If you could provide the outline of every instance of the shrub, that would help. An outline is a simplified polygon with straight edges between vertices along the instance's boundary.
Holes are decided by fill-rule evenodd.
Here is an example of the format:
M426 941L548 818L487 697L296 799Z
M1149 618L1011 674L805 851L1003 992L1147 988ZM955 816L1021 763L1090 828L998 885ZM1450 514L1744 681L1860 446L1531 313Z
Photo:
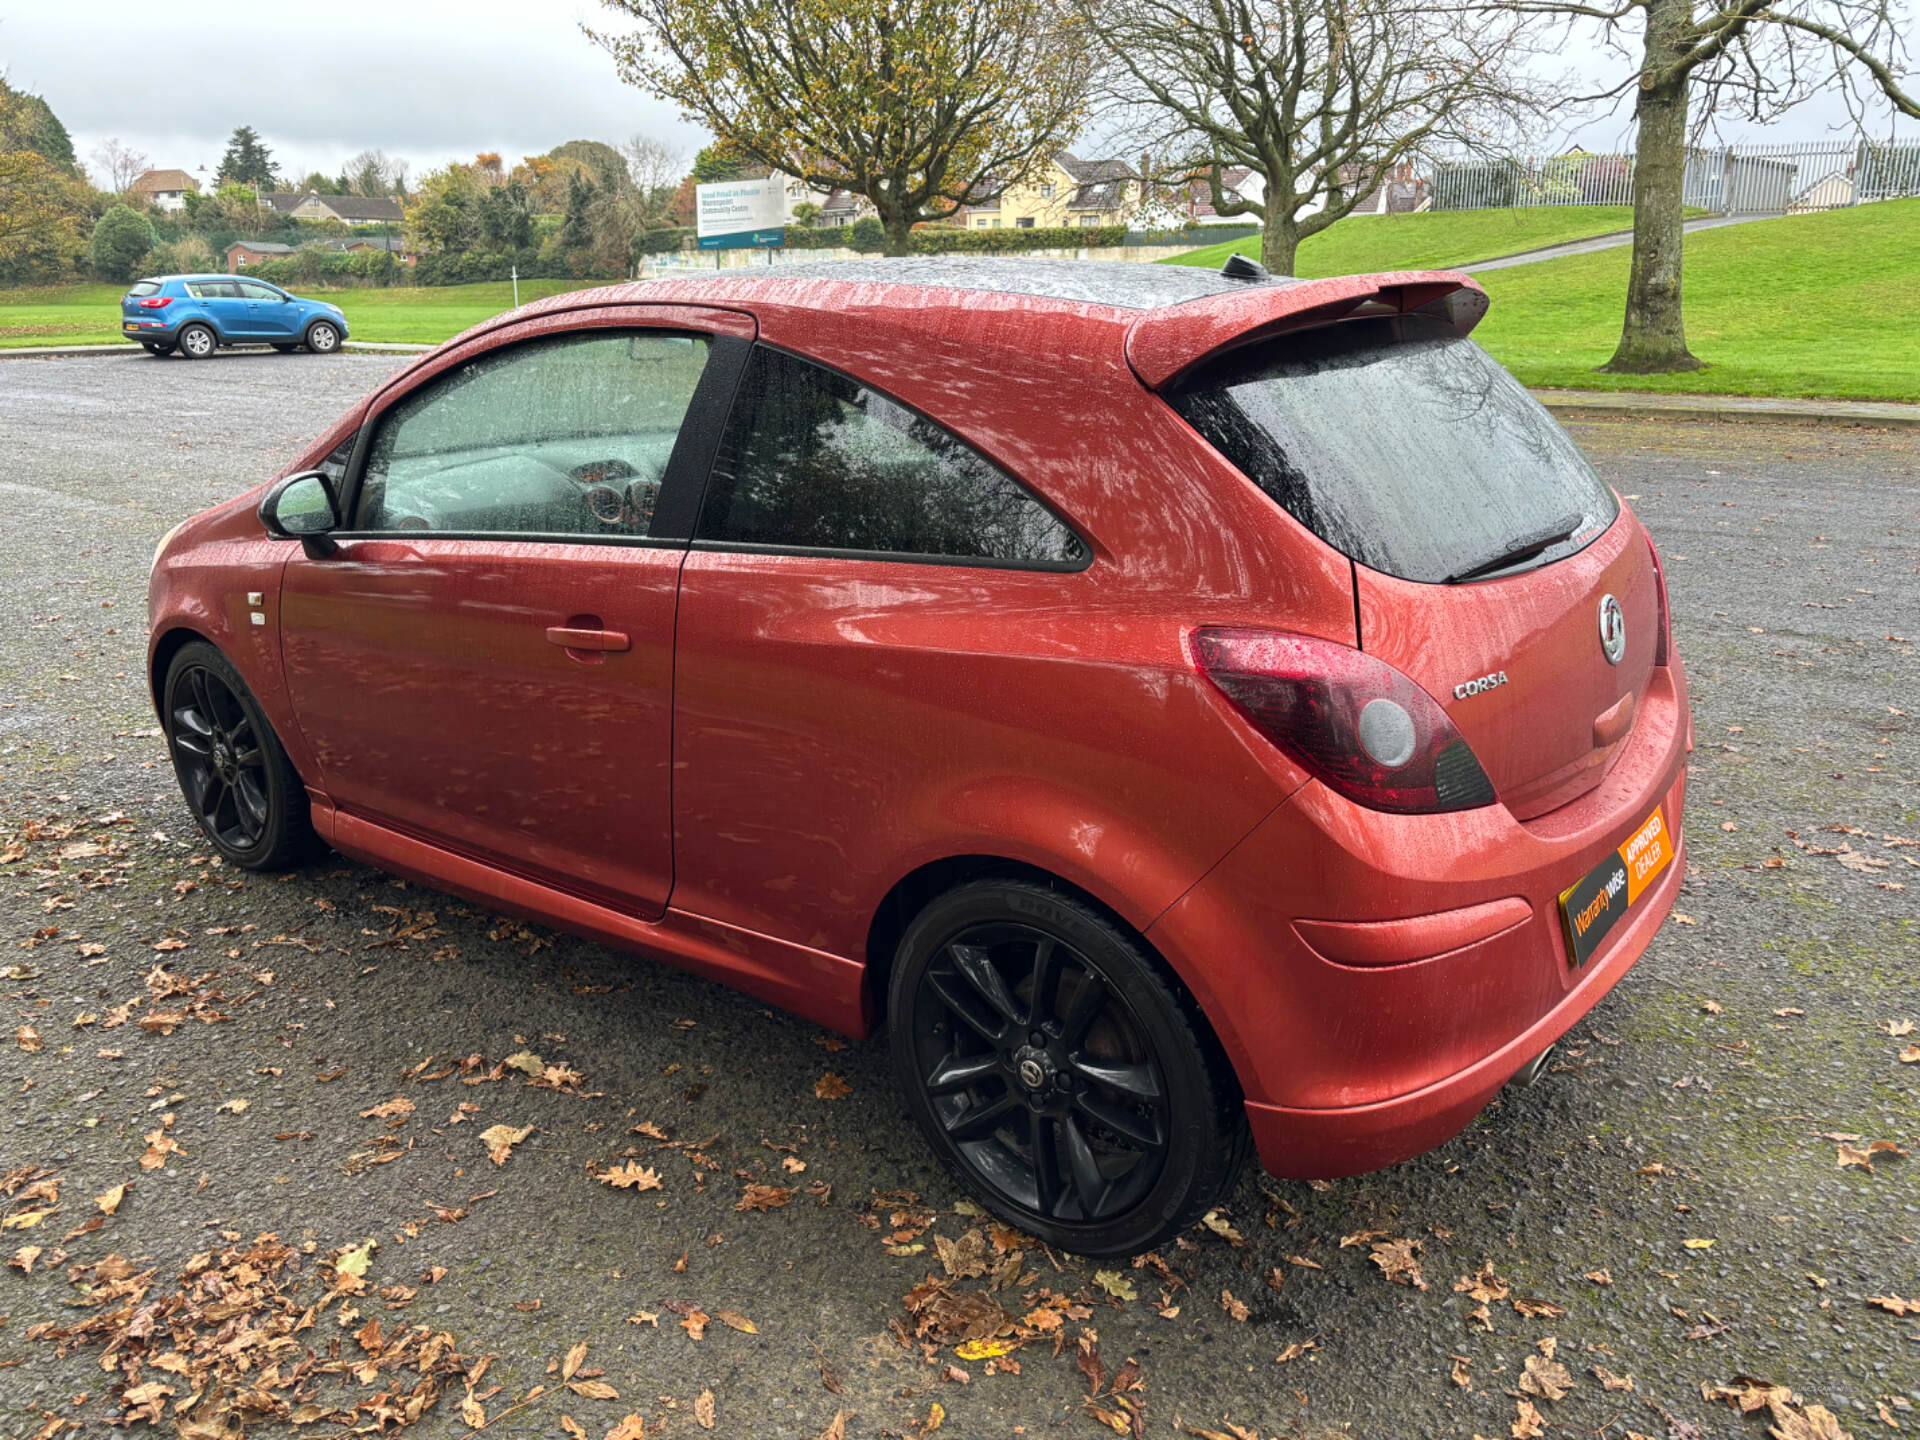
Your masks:
M883 225L877 217L867 216L855 221L847 230L847 242L855 250L864 253L878 253L885 248L886 239Z
M180 238L159 243L150 251L142 268L148 273L157 275L201 273L224 270L224 262L201 235L189 234Z
M126 205L116 204L106 211L94 227L90 245L90 258L95 271L101 278L113 281L131 280L153 246L153 233L146 218Z
M635 235L632 246L633 257L637 260L640 256L668 253L680 250L685 241L695 236L694 227L672 226L642 230Z

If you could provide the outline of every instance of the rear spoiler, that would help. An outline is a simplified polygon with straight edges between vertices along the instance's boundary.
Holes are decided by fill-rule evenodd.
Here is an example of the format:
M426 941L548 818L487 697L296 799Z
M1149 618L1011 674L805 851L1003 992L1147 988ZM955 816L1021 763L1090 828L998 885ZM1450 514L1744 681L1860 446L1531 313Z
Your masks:
M1199 365L1229 351L1286 332L1360 316L1419 313L1446 320L1464 337L1488 310L1488 297L1472 279L1457 271L1406 271L1302 281L1251 283L1246 288L1150 311L1132 324L1126 340L1127 360L1144 385L1156 391L1171 387Z

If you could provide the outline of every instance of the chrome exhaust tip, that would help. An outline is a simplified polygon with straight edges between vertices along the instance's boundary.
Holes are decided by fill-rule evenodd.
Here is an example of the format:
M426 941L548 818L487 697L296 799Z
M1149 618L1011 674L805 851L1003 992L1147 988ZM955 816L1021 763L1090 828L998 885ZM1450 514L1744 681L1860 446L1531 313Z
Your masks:
M1508 1082L1508 1088L1528 1088L1535 1084L1546 1071L1557 1047L1557 1042L1546 1048L1520 1069Z

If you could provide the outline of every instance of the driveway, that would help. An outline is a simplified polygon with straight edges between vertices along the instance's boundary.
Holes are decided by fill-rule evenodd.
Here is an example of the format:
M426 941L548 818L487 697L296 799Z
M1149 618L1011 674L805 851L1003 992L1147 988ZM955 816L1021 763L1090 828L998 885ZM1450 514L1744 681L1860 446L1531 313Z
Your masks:
M1825 1406L1857 1437L1920 1420L1920 1295L1920 1085L1920 802L1913 749L1920 698L1920 433L1602 420L1578 422L1578 439L1661 539L1699 724L1687 821L1693 861L1674 920L1533 1089L1510 1092L1440 1151L1382 1174L1309 1186L1247 1174L1211 1223L1135 1264L1094 1265L994 1231L944 1180L895 1100L881 1043L853 1044L671 969L495 916L334 857L283 877L238 876L210 859L179 798L142 688L144 584L153 543L172 522L259 481L400 361L353 355L238 357L212 365L116 358L0 362L0 966L5 1004L0 1219L0 1434L47 1434L135 1409L208 1440L235 1406L254 1435L335 1434L340 1418L434 1435L753 1436L1224 1434L1271 1436L1755 1436Z

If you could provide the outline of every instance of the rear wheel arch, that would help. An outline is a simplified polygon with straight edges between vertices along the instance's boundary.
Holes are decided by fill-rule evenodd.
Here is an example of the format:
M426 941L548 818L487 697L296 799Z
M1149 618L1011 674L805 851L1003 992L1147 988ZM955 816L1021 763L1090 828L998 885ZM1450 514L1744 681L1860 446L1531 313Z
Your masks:
M974 854L949 857L924 864L900 879L887 893L870 922L866 946L863 1007L871 1029L877 1029L887 1020L887 997L899 944L916 917L934 900L964 885L984 880L1026 881L1080 902L1129 938L1149 958L1182 1005L1190 1022L1212 1051L1218 1072L1233 1085L1236 1099L1244 1098L1229 1046L1182 976L1144 933L1098 895L1040 866L999 856Z

